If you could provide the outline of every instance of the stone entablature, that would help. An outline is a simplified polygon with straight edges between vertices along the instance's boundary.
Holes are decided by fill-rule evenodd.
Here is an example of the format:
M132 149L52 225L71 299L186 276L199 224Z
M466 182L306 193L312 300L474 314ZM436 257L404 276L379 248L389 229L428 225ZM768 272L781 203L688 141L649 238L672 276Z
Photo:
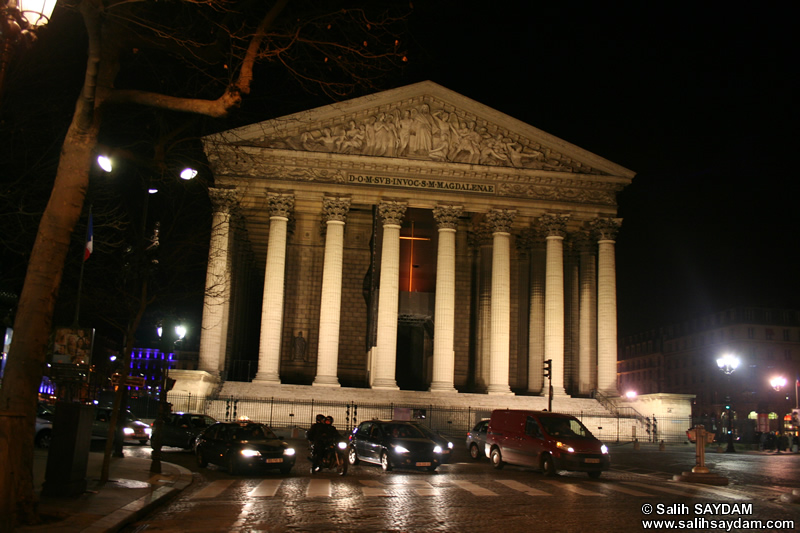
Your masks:
M208 151L208 159L215 175L247 180L259 178L313 184L327 184L348 185L363 188L365 193L371 188L387 186L410 189L435 189L437 193L467 193L514 198L543 200L616 207L616 194L628 184L630 180L604 176L578 175L566 172L518 171L511 169L492 169L467 165L462 168L458 165L407 160L380 160L347 156L332 160L328 155L311 152L301 153L248 146L219 145ZM370 175L374 180L363 179Z

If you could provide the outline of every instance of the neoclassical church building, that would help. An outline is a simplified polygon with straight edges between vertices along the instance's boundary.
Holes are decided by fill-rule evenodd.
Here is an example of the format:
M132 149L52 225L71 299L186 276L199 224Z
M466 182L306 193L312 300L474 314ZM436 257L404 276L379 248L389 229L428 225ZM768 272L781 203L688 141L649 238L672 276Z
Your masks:
M615 240L621 221L617 216L617 193L632 181L634 172L434 83L423 82L211 135L203 141L216 186L210 191L214 209L199 360L200 372L208 382L240 381L260 385L297 384L327 390L346 386L381 391L401 390L498 395L546 394L543 364L549 359L555 396L589 397L594 389L615 395L617 354Z

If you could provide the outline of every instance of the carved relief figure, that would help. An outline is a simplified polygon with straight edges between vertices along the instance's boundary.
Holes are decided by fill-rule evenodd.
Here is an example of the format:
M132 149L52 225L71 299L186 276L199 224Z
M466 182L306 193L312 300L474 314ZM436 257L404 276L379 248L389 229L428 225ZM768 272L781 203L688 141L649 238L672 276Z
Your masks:
M553 152L543 152L525 145L523 141L510 139L507 133L494 126L460 119L456 112L432 108L427 104L378 112L362 119L350 119L346 124L307 131L287 138L275 140L274 146L287 146L310 151L390 157L406 156L441 161L499 166L567 171L579 170L569 164L562 162L560 154ZM596 173L592 168L580 167L579 172Z
M375 147L373 155L393 157L395 154L396 141L397 137L396 128L392 116L382 112L375 123Z

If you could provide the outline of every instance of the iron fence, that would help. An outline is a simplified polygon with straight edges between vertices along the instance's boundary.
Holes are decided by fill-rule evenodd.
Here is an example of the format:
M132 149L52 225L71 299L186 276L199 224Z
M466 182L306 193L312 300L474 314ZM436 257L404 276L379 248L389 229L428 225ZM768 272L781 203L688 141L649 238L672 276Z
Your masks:
M245 417L272 427L289 430L295 437L304 437L304 432L314 421L317 414L331 415L339 431L350 431L363 421L373 419L391 419L414 420L448 437L456 443L465 438L466 434L479 420L490 417L491 409L467 407L445 407L437 405L422 405L306 400L295 400L280 398L250 398L236 397L210 398L188 394L170 394L169 399L173 411L179 411L203 413L222 421L236 420ZM688 441L686 431L697 424L690 417L650 418L620 410L610 414L599 409L595 411L563 412L580 419L594 435L606 442L649 442L684 443ZM130 406L136 416L145 419L155 419L157 404L153 403Z

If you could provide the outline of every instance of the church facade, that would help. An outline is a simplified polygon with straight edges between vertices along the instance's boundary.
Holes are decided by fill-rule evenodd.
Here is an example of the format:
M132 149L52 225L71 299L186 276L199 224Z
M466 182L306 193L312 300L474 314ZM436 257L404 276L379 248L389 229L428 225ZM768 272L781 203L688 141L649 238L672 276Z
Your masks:
M594 389L615 396L617 355L615 237L619 228L616 194L632 181L634 172L429 81L223 132L203 139L216 186L210 190L214 211L198 367L213 380L234 380L268 384L283 384L499 395L547 393L543 365L549 360L554 395L589 396Z

